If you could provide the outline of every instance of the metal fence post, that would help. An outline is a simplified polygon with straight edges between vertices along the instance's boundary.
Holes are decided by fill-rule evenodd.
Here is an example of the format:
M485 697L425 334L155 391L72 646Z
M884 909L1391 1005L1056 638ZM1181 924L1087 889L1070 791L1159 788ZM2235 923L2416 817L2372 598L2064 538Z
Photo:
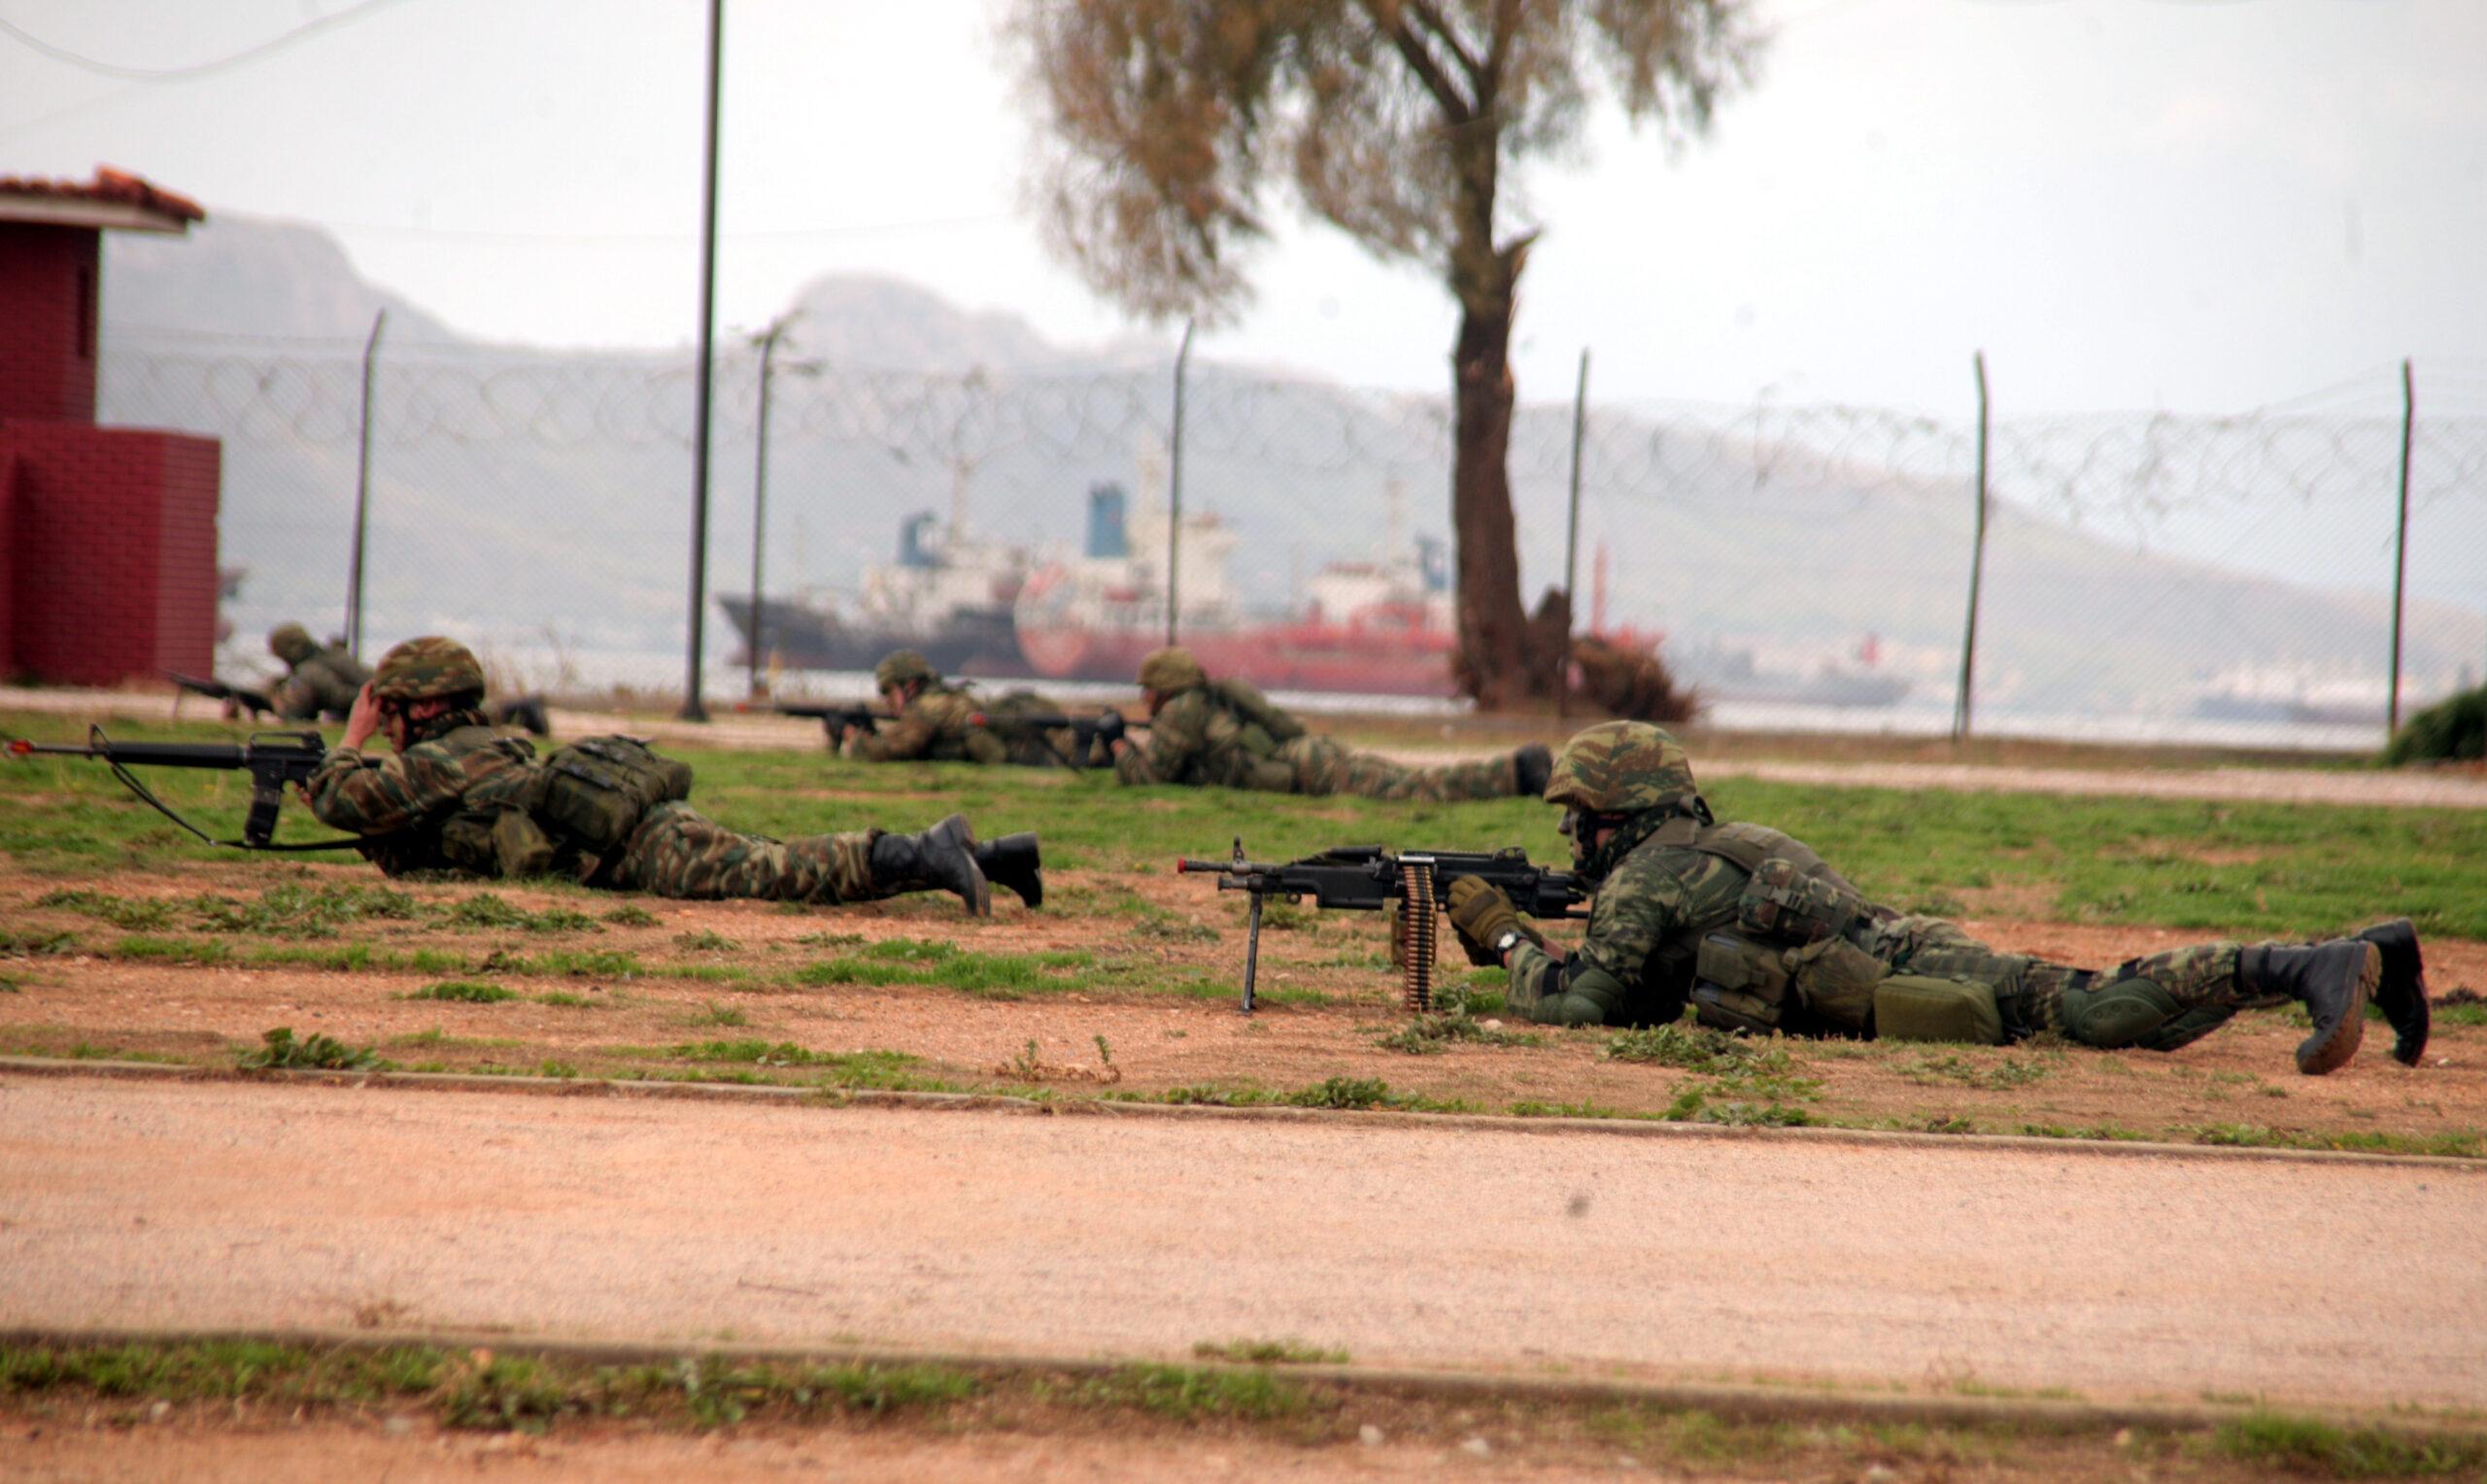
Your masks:
M2405 358L2402 366L2404 402L2399 476L2399 503L2397 523L2392 642L2388 705L2387 743L2399 729L2403 640L2405 564L2414 422L2414 382L2411 361Z
M711 0L709 9L698 365L697 374L694 487L690 571L688 656L685 698L678 716L685 721L704 722L709 719L702 697L704 621L717 222L719 114L724 0Z
M775 352L787 328L789 315L778 315L760 336L759 403L757 416L749 616L749 629L746 637L747 664L746 695L761 696L760 668L766 624L763 581L767 488L773 363Z
M1170 514L1168 543L1166 643L1170 647L1177 643L1179 605L1179 547L1180 543L1184 409L1188 360L1194 337L1195 321L1187 320L1175 368L1170 460Z
M1577 580L1577 552L1580 516L1586 388L1591 352L1585 346L1581 354L1577 383L1572 435L1565 578L1564 588L1567 624L1560 668L1556 682L1558 718L1568 718L1573 636L1578 629Z
M357 500L349 576L349 592L346 619L347 649L356 658L359 659L363 611L363 591L370 486L370 463L377 348L385 326L386 310L377 311L362 359L360 422L358 440Z
M1981 349L1973 357L1978 402L1975 498L1975 529L1972 569L1961 666L1952 737L1956 744L1968 738L1972 723L1974 661L1981 594L1983 558L1989 509L1988 467L1990 415L1988 382Z

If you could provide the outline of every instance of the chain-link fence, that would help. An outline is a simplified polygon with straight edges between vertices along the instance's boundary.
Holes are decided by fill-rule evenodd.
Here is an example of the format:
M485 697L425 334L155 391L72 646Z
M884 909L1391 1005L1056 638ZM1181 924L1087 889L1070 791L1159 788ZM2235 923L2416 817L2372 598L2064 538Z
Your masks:
M1191 365L1175 440L1173 361L1043 373L928 374L826 365L780 355L770 382L762 623L778 666L847 671L910 639L960 668L1119 680L1165 629L1166 496L1180 475L1180 629L1207 649L1296 664L1279 685L1445 692L1449 401ZM2405 409L2397 366L2299 403L2233 418L1995 416L1975 675L1980 732L2368 747L2384 734ZM1976 510L1976 422L1850 407L1599 402L1583 419L1578 615L1584 626L1664 635L1667 655L1726 725L1945 731L1958 703ZM375 368L363 635L367 651L426 630L463 635L528 683L679 690L684 666L694 376L689 356L546 354L383 344ZM224 442L222 547L238 656L284 619L342 631L358 479L363 347L122 337L106 348L104 420L212 434ZM2487 371L2422 366L2409 459L2402 710L2478 682L2487 664ZM721 357L713 453L708 691L741 691L761 398L756 352ZM1527 591L1563 583L1575 441L1570 403L1528 403L1515 423L1511 466Z

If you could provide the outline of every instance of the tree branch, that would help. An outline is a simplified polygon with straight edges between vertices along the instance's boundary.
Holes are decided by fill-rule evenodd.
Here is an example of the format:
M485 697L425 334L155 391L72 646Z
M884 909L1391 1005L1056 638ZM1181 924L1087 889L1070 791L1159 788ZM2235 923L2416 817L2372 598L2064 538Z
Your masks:
M1462 97L1453 83L1420 38L1414 34L1395 14L1400 8L1386 0L1362 0L1362 8L1383 32L1453 125L1466 125L1476 114L1468 99ZM1386 16L1382 12L1386 5L1394 14Z
M1407 7L1424 25L1448 48L1477 89L1481 99L1491 90L1486 69L1457 33L1456 29L1431 0L1405 0Z

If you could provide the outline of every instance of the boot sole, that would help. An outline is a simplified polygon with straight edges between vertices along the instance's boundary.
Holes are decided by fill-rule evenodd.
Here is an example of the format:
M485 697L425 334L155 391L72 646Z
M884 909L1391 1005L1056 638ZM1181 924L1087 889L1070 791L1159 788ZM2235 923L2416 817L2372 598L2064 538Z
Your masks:
M2418 1064L2431 1031L2431 1005L2426 986L2422 949L2413 926L2405 917L2368 928L2358 935L2381 951L2385 969L2373 999L2397 1031L2392 1057L2406 1065Z
M2374 944L2366 943L2367 952L2351 998L2340 1019L2328 1035L2321 1032L2306 1038L2297 1050L2297 1062L2301 1073L2310 1076L2325 1075L2353 1060L2362 1043L2365 1024L2365 1010L2379 986L2382 975L2383 954Z
M964 898L971 915L981 917L991 917L990 886L974 859L975 842L971 826L964 815L952 815L926 832L928 841L936 841L957 849L964 857L973 887L973 896Z

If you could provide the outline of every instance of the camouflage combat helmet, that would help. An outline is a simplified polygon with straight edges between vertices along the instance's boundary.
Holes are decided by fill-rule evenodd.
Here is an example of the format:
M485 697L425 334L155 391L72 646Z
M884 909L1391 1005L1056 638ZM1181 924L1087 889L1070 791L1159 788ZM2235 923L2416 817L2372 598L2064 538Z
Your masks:
M1555 759L1544 796L1547 801L1593 813L1624 814L1692 801L1697 793L1687 752L1667 730L1646 723L1617 721L1591 725L1573 736Z
M316 652L317 646L307 629L298 623L285 623L270 631L267 642L269 653L289 664L298 664L307 659Z
M425 636L404 641L392 648L380 660L370 684L373 694L382 699L404 701L482 693L486 684L482 668L472 652L455 640L439 636Z
M939 676L921 653L911 649L902 649L885 656L874 668L875 690L884 691L910 681L919 681L929 685L938 681Z
M1138 672L1137 685L1170 694L1205 685L1208 677L1194 657L1185 647L1170 646L1155 650L1144 658Z

